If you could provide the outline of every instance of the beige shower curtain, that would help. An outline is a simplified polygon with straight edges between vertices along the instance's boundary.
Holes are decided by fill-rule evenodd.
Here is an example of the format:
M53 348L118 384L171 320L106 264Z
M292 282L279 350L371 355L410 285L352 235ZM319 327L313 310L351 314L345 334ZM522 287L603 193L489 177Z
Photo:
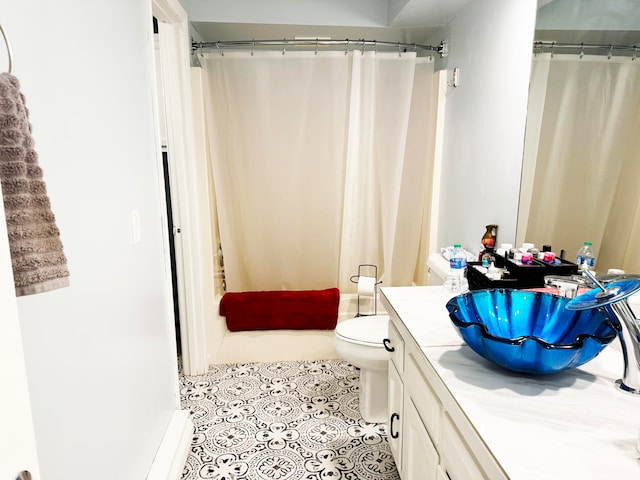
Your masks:
M532 180L526 230L526 241L566 249L568 259L572 259L584 240L592 241L596 251L598 273L606 273L608 268L622 268L629 272L640 273L640 257L636 254L640 248L640 101L640 63L627 57L578 56L545 54L535 57L531 80L523 185L523 204L527 205L527 182Z
M420 259L424 257L425 219L428 215L431 188L433 120L432 62L417 56L355 51L347 55L343 52L268 52L211 54L199 59L205 70L206 120L228 291L313 289L339 286L342 291L355 291L349 279L362 263L376 264L385 285L409 285L421 274Z

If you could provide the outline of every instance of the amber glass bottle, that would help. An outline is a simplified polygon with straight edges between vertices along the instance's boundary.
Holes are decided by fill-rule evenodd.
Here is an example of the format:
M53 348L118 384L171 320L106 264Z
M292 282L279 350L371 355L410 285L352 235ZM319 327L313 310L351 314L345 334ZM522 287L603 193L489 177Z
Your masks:
M498 226L495 224L490 224L486 226L486 231L482 238L481 242L483 247L479 254L478 260L482 262L482 256L486 251L488 247L494 248L496 243L497 235L497 230Z

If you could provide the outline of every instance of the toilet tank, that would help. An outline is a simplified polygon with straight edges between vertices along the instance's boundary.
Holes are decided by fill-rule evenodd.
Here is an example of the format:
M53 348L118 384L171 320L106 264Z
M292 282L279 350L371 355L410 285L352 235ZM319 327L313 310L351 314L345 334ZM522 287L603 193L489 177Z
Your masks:
M449 271L449 262L439 253L433 253L429 255L427 262L427 272L428 270L427 281L427 285L442 285Z

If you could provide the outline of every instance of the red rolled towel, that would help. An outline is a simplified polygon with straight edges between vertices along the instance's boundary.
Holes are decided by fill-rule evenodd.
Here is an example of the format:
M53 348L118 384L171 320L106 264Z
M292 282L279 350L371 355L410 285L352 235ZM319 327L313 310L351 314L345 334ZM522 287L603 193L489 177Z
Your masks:
M225 293L220 302L220 315L225 316L229 331L286 329L318 329L327 330L336 328L340 295L337 288L322 290L235 292Z

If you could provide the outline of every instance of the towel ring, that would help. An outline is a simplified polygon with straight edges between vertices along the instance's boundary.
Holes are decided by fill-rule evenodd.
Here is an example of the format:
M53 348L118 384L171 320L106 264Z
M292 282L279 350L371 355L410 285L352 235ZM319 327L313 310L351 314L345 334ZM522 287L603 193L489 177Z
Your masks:
M0 33L1 33L5 43L8 55L8 73L11 74L13 73L13 57L11 48L9 40L1 24L0 25Z

